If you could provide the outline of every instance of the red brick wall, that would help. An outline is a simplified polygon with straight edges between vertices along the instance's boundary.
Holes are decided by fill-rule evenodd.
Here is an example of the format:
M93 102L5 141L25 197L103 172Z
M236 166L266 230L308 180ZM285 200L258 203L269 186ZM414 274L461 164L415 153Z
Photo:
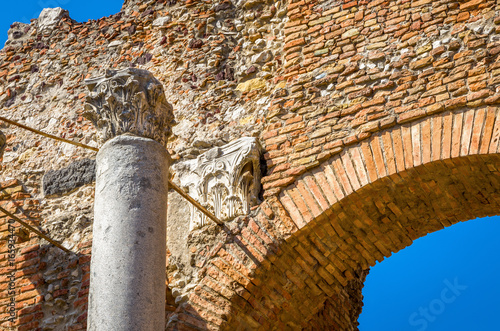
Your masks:
M145 67L153 71L165 84L170 97L188 100L193 90L208 97L198 104L184 103L194 111L197 129L218 131L232 128L241 134L248 134L244 126L236 130L238 121L223 122L217 114L230 104L258 108L256 101L268 95L272 100L263 117L255 118L255 127L264 126L260 133L269 172L262 180L265 199L249 217L228 224L224 229L208 228L222 239L213 246L191 252L205 258L199 265L199 283L185 303L175 304L169 292L167 309L168 329L190 330L205 329L355 329L362 304L361 287L369 267L426 234L461 221L499 213L499 154L500 122L499 99L500 7L496 1L409 0L385 1L289 1L283 45L270 63L273 75L261 80L263 87L239 94L234 81L217 77L221 71L195 72L187 59L196 61L217 46L228 50L229 54L217 54L222 64L243 55L240 43L220 33L205 41L209 51L187 47L204 20L215 12L210 1L187 1L176 4L185 7L193 22L172 22L161 28L150 28L153 19L169 14L169 5L151 13L145 3L126 14L81 24L63 20L55 33L39 47L34 33L23 46L6 48L0 55L1 83L22 82L44 68L40 63L46 55L72 66L86 65L79 74L64 78L63 72L50 76L47 85L62 84L71 97L64 107L80 110L85 96L82 80L100 69L103 56L115 68L138 60L160 46L176 54L182 73L168 69L174 57L153 56ZM59 323L76 330L85 328L88 285L90 242L84 242L68 257L32 235L24 242L16 241L16 264L15 296L18 315L11 326L6 309L0 310L1 326L29 330L45 327L53 316L64 316ZM6 206L36 225L40 221L37 202L16 182L4 183L2 198ZM93 135L88 123L80 117L63 114L56 133L74 139ZM19 86L1 92L2 101L9 102L14 118L26 119L21 111L24 89ZM1 240L1 308L11 299L4 289L8 287L7 241ZM44 140L35 146L47 152L37 154L26 164L38 166L53 155ZM106 44L115 39L130 40L120 49L110 51ZM258 3L247 11L262 15L272 5ZM5 216L0 221L2 239L9 234ZM79 37L62 47L70 31ZM5 171L20 173L19 166L11 165ZM144 42L139 51L132 47L135 42ZM39 95L48 103L54 96ZM16 135L15 140L23 140L23 134ZM175 138L170 149L174 155ZM72 158L84 156L78 151Z
M412 243L415 239L461 221L498 214L500 210L500 168L499 164L500 113L496 107L480 107L475 109L437 114L411 124L397 125L373 135L363 142L351 145L316 168L302 174L294 183L283 190L278 199L270 197L261 205L255 218L247 220L241 231L233 231L208 265L201 270L204 280L192 295L191 302L197 313L216 329L220 325L229 330L241 327L269 329L273 327L284 328L356 329L356 320L362 305L361 290L365 275L371 266Z
M0 215L0 288L0 326L2 330L40 330L44 327L64 324L67 330L85 330L88 288L89 284L90 242L84 242L77 247L78 253L66 253L41 239L36 235L25 230L22 226L5 215ZM19 181L14 180L0 183L1 205L6 209L31 225L37 227L41 225L39 200L31 198Z
M366 139L373 133L441 112L471 109L498 102L498 66L497 57L500 45L493 36L500 31L498 6L495 1L379 1L292 1L288 7L289 22L285 25L284 71L276 80L286 80L286 86L273 101L268 118L270 123L262 135L268 152L266 156L270 172L263 180L266 196L276 194L305 171L316 167L323 161L350 145Z

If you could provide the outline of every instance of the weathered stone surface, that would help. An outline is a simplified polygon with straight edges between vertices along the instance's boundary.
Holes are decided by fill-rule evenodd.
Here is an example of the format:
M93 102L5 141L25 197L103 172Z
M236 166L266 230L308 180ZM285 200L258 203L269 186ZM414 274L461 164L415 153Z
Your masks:
M121 134L128 133L150 138L159 142L165 146L170 133L173 120L172 106L166 101L162 84L148 71L141 69L129 68L121 70L107 70L105 76L89 79L85 81L90 93L87 99L84 116L90 120L97 127L102 143Z
M214 213L216 217L222 220L231 220L237 216L249 214L251 206L257 203L261 186L260 182L261 174L260 163L261 147L257 139L250 137L243 137L223 146L213 148L193 160L177 163L174 168L178 175L181 186L187 188L191 196ZM191 212L190 231L206 224L206 216L192 206Z
M28 34L32 27L28 24L18 22L14 22L10 27L8 31L8 38L5 44L8 45L13 45L20 44L28 38Z
M13 26L6 46L0 54L0 104L6 117L95 147L99 145L95 129L81 116L86 95L84 79L105 74L102 67L148 69L163 84L166 97L173 106L177 122L166 146L175 162L191 161L215 146L219 147L243 136L257 137L263 148L263 157L269 170L262 180L264 200L247 215L219 227L209 225L189 233L189 205L174 198L171 213L176 218L167 241L171 246L167 276L169 284L167 317L169 330L186 328L265 329L305 328L354 330L361 303L359 289L368 265L408 245L419 236L452 224L439 216L457 211L458 217L473 218L492 208L499 188L493 185L498 168L498 105L500 85L500 11L494 0L390 2L378 1L250 1L233 2L126 0L120 14L79 24L65 17L45 34L38 30L36 19L30 24ZM42 228L88 259L91 232L87 222L77 222L83 200L86 215L93 201L93 185L87 185L65 196L44 198L40 185L42 174L53 168L61 168L79 159L93 157L93 152L34 137L31 133L5 127L8 144L2 164L2 183L18 178L33 196L31 200L15 185L6 187L2 193L9 208L27 210L36 217L38 208L29 209L35 199L41 200ZM34 310L21 314L15 325L21 329L54 328L82 330L86 328L86 265L76 267L58 262L63 271L48 276L70 283L82 280L79 302L67 299L76 309L65 316L64 309L47 308L49 304L66 300L64 282L53 281L63 292L30 282L31 276L19 281L29 284L21 290L19 306ZM28 246L42 256L47 244L32 239ZM171 21L160 26L154 20L170 15ZM436 192L450 192L459 201L455 202ZM23 262L22 272L29 274L28 266L36 257ZM33 266L33 278L47 276ZM452 182L474 189L466 193ZM421 219L423 213L439 223ZM42 312L36 305L42 299Z
M95 181L95 160L91 159L83 159L74 162L67 167L57 170L49 170L43 177L42 182L43 192L45 196L59 195L68 193L86 184L89 184Z
M52 29L64 18L69 18L69 11L65 10L60 7L54 8L44 8L41 12L37 20L37 26L40 31L46 31Z
M90 285L88 330L96 331L105 330L163 330L165 323L165 276L166 254L166 228L169 157L163 146L157 142L148 138L122 135L110 140L101 148L97 156L97 173Z

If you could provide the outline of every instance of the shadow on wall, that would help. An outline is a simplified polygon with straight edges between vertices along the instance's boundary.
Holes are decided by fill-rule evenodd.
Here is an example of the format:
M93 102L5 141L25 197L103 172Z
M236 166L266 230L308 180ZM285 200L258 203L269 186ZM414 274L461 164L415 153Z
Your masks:
M36 287L42 297L41 302L41 310L40 319L32 321L39 324L38 327L45 328L53 328L53 330L86 330L89 283L90 275L90 242L85 242L78 249L80 253L65 253L56 247L49 245L42 246L39 250L40 259L38 275L34 275L35 280L39 282Z
M1 327L9 328L14 327L18 330L33 330L39 328L49 328L55 330L86 330L87 300L89 281L90 255L79 253L67 253L49 244L40 244L40 239L35 235L31 235L27 241L17 240L13 243L15 253L7 259L3 261L1 270L7 270L1 275L7 282L1 281L9 291L2 291L2 301L9 302L2 306L7 308L2 312ZM90 247L81 246L81 252L90 251ZM10 266L12 260L14 267ZM8 219L4 218L3 223ZM18 227L13 231L18 231Z
M218 324L224 329L295 329L325 327L325 316L332 316L330 329L355 330L362 305L361 287L369 267L411 244L416 239L459 222L479 217L497 215L499 210L499 175L498 133L480 136L470 142L461 135L443 134L445 143L441 144L441 132L433 132L436 143L431 145L431 136L427 135L420 139L420 126L424 134L430 127L430 123L453 117L470 118L471 111L451 115L447 113L373 135L369 140L355 145L304 174L278 198L268 198L252 218L237 222L237 226L228 225L230 232L204 270L203 286L192 295L212 303L202 308L219 316ZM396 153L390 148L381 149L382 142L394 142ZM282 201L291 212L284 212ZM469 137L477 137L472 129ZM363 154L365 163L358 162ZM355 164L362 165L354 171Z
M67 253L58 248L46 243L36 235L28 232L13 220L4 215L0 215L0 234L1 238L0 247L0 284L2 292L0 294L0 328L15 328L20 331L41 328L49 328L55 330L86 330L86 318L87 300L90 272L90 242L82 242L76 248L78 253ZM36 227L40 225L40 211L39 200L32 199L18 180L0 183L0 203L3 208L19 217L31 225Z

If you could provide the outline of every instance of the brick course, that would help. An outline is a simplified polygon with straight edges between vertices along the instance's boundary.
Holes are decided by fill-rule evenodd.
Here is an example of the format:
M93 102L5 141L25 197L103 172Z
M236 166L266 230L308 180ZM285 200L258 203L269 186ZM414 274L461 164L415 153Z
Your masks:
M72 118L66 113L58 117L56 133L71 139L91 139L94 129L80 115L85 94L82 81L102 69L104 60L114 68L133 64L150 70L165 84L169 99L174 100L178 118L200 131L231 138L253 132L262 141L268 172L262 180L264 200L248 217L239 218L223 229L209 226L207 232L221 234L216 243L192 252L204 257L196 261L199 283L180 304L167 290L167 330L229 329L332 329L355 330L362 305L361 287L370 267L423 235L472 218L499 214L500 70L499 54L500 6L493 0L346 1L306 0L271 3L252 1L237 7L234 3L190 0L142 2L126 0L121 14L79 24L63 18L53 34L46 37L29 25L26 42L0 51L0 100L15 119L26 120L26 81L41 74L34 97L52 106L52 97L43 93L44 86L63 86L65 109L77 109ZM0 310L0 327L27 330L44 329L55 315L64 317L60 324L69 330L84 330L86 321L91 239L85 237L75 248L75 254L65 257L34 235L18 232L16 260L16 322L11 326L6 309ZM1 205L37 226L44 226L37 187L28 190L14 179L0 183ZM8 153L15 144L25 159L5 165L5 174L21 176L24 166L40 168L56 159L49 143L36 141L15 130L8 135ZM255 56L247 48L278 41L270 59L246 68L244 74L234 78L235 59ZM7 244L0 242L0 307L7 307ZM174 161L188 156L175 148L194 141L176 135L168 146ZM47 62L76 67L78 72L66 75L64 70L47 76ZM175 18L161 27L151 25L155 18L167 16L181 7L185 19ZM250 33L246 27L240 39L233 37L239 32L235 18L248 25L257 22L260 26ZM212 34L208 28L218 28L214 21L227 23L226 29ZM0 233L3 238L9 229L4 216L0 220ZM247 118L234 118L231 113L241 106ZM209 55L211 63L204 72L196 69ZM86 152L76 152L67 159L87 157ZM111 46L110 42L124 42L120 47ZM166 281L174 281L170 269ZM270 29L272 18L279 22Z
M283 205L274 205L286 211L297 226L292 235L284 241L275 229L272 234L266 230L262 220L277 227L282 220L276 217L280 212L270 212L266 203L258 212L258 216L250 220L243 232L255 234L266 231L265 238L247 242L244 253L257 260L256 272L244 286L235 274L238 263L226 259L225 274L246 288L250 296L245 299L250 305L242 305L234 301L229 319L223 323L223 329L232 329L246 325L252 328L284 325L307 329L315 327L349 329L356 329L356 320L360 311L362 282L371 266L412 243L416 238L463 220L497 214L500 201L496 193L486 198L482 192L497 192L499 171L498 134L489 137L491 130L484 130L485 114L496 118L500 112L497 107L484 106L480 108L434 114L404 127L398 125L373 135L365 141L351 146L322 164L321 168L308 171L299 176L295 184L284 188L278 197ZM279 242L279 250L263 250L265 246ZM215 292L219 290L218 279L211 280L211 289ZM438 130L449 118L450 130ZM449 153L442 154L442 146L448 140ZM479 153L480 144L488 145L484 153ZM264 263L261 253L271 263Z

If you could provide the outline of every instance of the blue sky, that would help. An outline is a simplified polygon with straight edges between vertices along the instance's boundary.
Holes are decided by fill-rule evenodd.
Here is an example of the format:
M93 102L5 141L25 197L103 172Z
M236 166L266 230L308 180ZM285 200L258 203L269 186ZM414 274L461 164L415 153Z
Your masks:
M365 282L363 311L358 321L360 331L395 330L399 331L466 330L500 330L499 316L500 312L500 288L498 281L500 274L500 239L500 217L491 217L459 223L416 240L413 244L373 267Z
M500 330L498 324L500 312L500 288L498 281L500 274L500 266L498 252L500 252L500 217L462 222L461 223L419 239L412 245L372 268L363 290L365 307L359 321L361 331L444 330ZM71 17L80 22L111 15L120 11L123 0L23 0L21 1L5 1L0 12L0 44L4 45L10 24L16 21L27 23L33 18L37 18L42 9L46 7L60 7L69 10Z
M14 22L30 23L30 19L38 17L43 8L51 7L49 8L60 7L69 11L71 18L77 21L82 22L92 19L96 19L114 14L120 11L124 0L21 0L17 1L2 1L2 9L0 12L0 46L2 49L7 37L7 32L10 26Z

